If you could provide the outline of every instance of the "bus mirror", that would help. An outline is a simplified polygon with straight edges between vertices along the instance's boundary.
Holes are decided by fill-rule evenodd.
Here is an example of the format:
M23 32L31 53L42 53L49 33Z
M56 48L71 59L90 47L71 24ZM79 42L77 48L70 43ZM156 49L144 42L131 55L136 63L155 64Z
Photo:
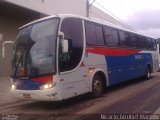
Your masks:
M5 44L13 44L15 42L13 41L5 41L4 43L3 41L2 48L2 58L5 59Z
M65 39L61 41L62 47L62 51L63 53L67 53L69 50L69 45L68 40Z
M69 41L66 39L64 39L64 33L63 32L59 32L58 34L61 45L62 49L61 47L62 51L62 53L67 53L69 50Z
M64 38L64 33L63 32L59 32L58 35L60 40L63 40Z
M0 41L2 42L4 39L4 34L2 33L0 33Z
M2 49L2 58L5 59L5 46L3 44Z

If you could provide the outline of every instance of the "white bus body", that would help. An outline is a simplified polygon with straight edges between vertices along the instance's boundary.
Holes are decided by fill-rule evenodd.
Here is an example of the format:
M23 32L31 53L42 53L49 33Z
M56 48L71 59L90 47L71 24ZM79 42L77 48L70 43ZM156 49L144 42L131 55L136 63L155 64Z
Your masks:
M104 87L105 87L138 77L143 76L150 78L150 73L158 70L158 56L155 50L154 45L154 39L152 38L141 36L133 31L128 30L124 29L120 26L114 25L110 23L99 21L78 16L74 15L59 15L57 16L52 16L41 19L30 23L20 28L20 31L17 38L15 42L14 52L14 56L12 62L12 73L11 78L12 84L12 88L11 90L14 95L19 98L23 98L46 101L59 101L63 100L83 94L91 92L94 97L100 96L102 92ZM120 35L119 31L125 32L129 33L131 39L132 34L144 38L147 43L146 46L140 46L139 48L132 42L130 42L130 47L128 46L123 47L122 43L120 40ZM112 29L112 40L118 39L119 45L109 42L109 35L107 32L108 28ZM94 35L96 34L97 39L91 41L88 39L92 38L92 34ZM52 35L50 32L52 29L55 33L54 34L54 43L52 40ZM54 30L50 25L55 23ZM46 33L47 28L44 27L46 26L51 30ZM55 46L52 49L52 41ZM103 39L103 41L98 39L98 37ZM116 34L119 36L116 39ZM66 42L62 41L66 40ZM45 48L47 45L47 49ZM149 49L145 48L148 47Z

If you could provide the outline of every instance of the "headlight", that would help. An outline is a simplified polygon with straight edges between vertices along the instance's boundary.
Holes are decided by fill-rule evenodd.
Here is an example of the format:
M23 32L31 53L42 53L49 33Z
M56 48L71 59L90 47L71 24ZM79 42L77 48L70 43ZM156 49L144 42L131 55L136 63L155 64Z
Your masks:
M51 83L43 85L39 88L43 90L45 89L49 89L54 87L55 85L56 87L56 83Z
M13 85L11 87L12 90L16 89L16 87L17 86Z

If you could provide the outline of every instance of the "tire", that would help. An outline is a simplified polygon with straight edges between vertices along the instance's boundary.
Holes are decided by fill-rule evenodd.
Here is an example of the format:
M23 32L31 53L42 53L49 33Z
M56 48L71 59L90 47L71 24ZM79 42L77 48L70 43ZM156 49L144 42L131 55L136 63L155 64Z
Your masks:
M151 79L151 71L150 67L147 67L146 72L145 79L147 80Z
M95 75L93 79L92 86L92 93L91 94L93 98L96 98L102 96L103 92L103 88L104 88L103 84L103 80L99 75Z

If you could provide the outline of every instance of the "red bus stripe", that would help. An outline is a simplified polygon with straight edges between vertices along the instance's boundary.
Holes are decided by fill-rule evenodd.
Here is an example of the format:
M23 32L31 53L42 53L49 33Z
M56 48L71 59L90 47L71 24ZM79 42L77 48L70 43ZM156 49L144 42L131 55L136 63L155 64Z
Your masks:
M53 80L53 76L47 76L43 77L40 77L32 79L33 81L40 82L52 82Z
M90 53L98 54L108 56L127 56L140 52L140 50L131 49L123 48L87 48L87 50L86 51Z

